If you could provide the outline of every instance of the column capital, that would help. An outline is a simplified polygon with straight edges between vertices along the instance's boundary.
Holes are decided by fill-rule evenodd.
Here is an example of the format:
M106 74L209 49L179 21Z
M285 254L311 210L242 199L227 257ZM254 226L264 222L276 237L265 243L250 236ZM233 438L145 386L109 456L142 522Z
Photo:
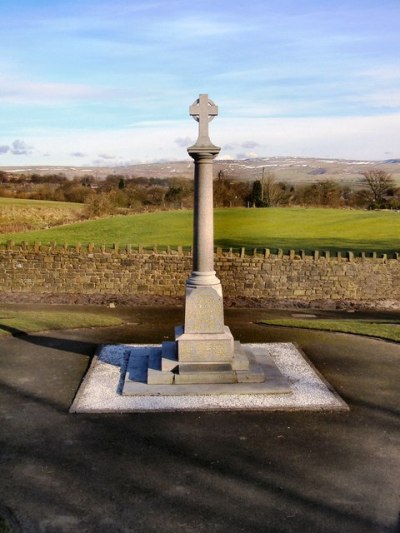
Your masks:
M195 144L187 149L189 155L196 161L207 160L207 159L212 160L219 154L221 148L211 144L211 145L200 146Z

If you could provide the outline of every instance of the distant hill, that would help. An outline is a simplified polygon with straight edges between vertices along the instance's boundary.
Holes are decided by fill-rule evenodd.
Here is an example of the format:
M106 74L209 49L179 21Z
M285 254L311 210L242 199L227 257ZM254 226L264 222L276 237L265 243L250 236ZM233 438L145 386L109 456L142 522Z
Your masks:
M278 180L293 183L301 184L330 179L345 184L358 182L362 172L372 168L378 168L391 174L400 185L400 159L390 159L382 161L366 161L314 158L288 157L267 157L241 160L215 160L215 176L222 170L226 178L253 181L262 177L263 170L272 172ZM125 166L103 167L36 166L28 167L0 167L0 170L16 173L30 173L47 174L62 173L69 178L91 174L101 179L113 174L123 174L131 177L164 178L177 177L191 179L193 175L193 163L190 159L185 161L177 161L141 164Z

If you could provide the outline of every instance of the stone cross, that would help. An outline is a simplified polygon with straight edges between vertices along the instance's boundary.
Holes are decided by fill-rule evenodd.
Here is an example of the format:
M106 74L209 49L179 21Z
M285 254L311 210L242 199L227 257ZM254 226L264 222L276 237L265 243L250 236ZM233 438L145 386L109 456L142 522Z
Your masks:
M200 94L198 99L190 106L189 111L190 115L197 121L199 122L199 136L196 144L199 145L207 144L211 144L209 137L208 128L208 124L214 117L218 115L218 108L213 101L209 99L207 94Z
M184 326L178 326L175 330L175 341L164 342L157 359L152 360L148 359L147 378L147 385L208 385L200 389L199 394L209 394L208 386L214 384L218 385L218 394L223 393L220 385L233 384L244 385L244 391L249 383L261 383L265 381L264 369L254 364L255 358L253 353L251 360L239 341L235 341L229 327L224 324L223 299L221 283L214 269L213 179L213 161L220 151L219 147L212 144L208 132L208 124L218 113L218 108L206 94L200 94L198 99L190 106L189 113L199 124L199 135L195 144L188 148L188 154L194 159L194 205L193 228L193 269L186 283ZM127 375L136 368L138 362L130 357ZM176 394L186 394L184 389Z

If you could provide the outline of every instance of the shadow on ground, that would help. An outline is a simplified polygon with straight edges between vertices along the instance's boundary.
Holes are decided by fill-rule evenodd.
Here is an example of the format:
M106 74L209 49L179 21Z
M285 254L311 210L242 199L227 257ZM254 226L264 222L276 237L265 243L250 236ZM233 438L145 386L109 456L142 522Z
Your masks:
M0 341L0 409L1 423L0 502L23 531L120 532L135 531L229 531L398 532L400 449L399 401L400 345L358 337L257 326L253 323L262 318L262 310L227 310L226 321L241 342L297 341L316 366L350 405L349 413L174 413L87 415L69 415L67 411L98 342L160 342L172 334L173 327L181 318L181 310L149 310L132 310L131 326L97 330L67 331L33 335L18 335Z

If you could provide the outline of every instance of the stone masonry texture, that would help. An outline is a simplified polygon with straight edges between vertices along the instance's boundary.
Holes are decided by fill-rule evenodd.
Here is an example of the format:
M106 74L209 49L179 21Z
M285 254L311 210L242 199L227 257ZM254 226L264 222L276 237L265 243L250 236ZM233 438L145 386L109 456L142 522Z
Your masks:
M166 251L126 248L105 249L92 245L71 247L41 244L16 246L11 243L0 248L0 291L4 293L59 294L150 295L179 297L184 294L185 283L191 271L192 265L191 253L180 248ZM348 300L355 302L376 302L388 300L400 303L400 255L389 258L385 255L344 253L332 254L320 252L309 255L295 252L271 254L267 249L235 252L216 249L215 268L222 284L224 296L231 298L245 298L286 301Z

